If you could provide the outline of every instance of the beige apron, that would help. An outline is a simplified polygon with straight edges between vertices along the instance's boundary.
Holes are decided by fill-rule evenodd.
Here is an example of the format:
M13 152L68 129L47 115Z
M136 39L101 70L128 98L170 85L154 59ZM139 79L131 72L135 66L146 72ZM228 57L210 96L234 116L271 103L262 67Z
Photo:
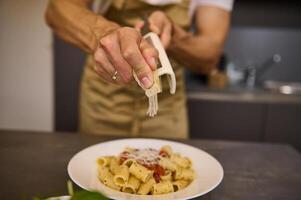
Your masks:
M123 86L110 84L101 79L93 70L94 63L92 57L88 56L82 77L80 103L80 132L101 135L108 135L132 137L188 138L188 133L186 99L183 72L183 68L171 59L171 63L176 74L177 86L176 94L171 95L166 77L163 77L163 93L158 94L159 104L159 108L158 115L152 118L145 115L148 107L148 101L143 91L134 80L130 85ZM175 22L186 29L189 25L189 19L188 12L189 0L183 0L181 4L156 7L147 4L138 0L114 0L105 17L124 26L133 26L145 13L149 13L155 10L162 10Z

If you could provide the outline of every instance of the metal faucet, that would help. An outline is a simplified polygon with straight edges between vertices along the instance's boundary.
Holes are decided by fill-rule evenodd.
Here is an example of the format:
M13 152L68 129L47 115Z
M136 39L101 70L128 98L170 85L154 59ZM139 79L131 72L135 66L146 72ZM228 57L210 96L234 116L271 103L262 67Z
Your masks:
M261 78L265 73L267 71L276 64L281 62L281 55L277 54L275 54L269 58L264 62L260 65L252 64L248 65L245 72L245 82L247 87L249 88L253 88L256 86L261 84Z

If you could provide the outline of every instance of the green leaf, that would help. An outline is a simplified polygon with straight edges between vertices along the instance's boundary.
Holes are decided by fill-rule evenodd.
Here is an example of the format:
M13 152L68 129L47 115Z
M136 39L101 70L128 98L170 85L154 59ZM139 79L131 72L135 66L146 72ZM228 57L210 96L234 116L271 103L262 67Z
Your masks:
M108 198L97 192L93 192L82 190L84 191L81 191L75 192L71 199L72 200L109 200Z
M67 186L68 194L71 196L73 196L74 192L73 185L71 181L69 179L67 182Z

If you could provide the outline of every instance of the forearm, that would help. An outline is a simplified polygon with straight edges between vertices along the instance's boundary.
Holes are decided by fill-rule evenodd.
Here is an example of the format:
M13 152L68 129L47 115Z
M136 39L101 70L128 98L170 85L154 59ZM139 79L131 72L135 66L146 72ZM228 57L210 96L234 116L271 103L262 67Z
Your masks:
M189 68L197 73L203 74L207 74L211 72L216 66L218 62L223 49L229 28L230 22L230 14L228 11L221 9L217 7L207 6L201 6L197 8L195 18L196 16L196 34L194 35L185 31L179 27L173 24L174 30L171 49L172 55L181 63L186 67Z
M169 49L169 53L180 63L191 70L197 73L202 74L209 74L211 70L215 68L218 61L221 53L221 46L209 37L203 36L196 36L188 34L186 37L180 38L173 38L172 43Z
M46 13L46 20L49 25L54 31L55 33L68 43L72 44L89 53L93 52L98 44L98 41L100 37L117 28L119 26L112 22L107 20L103 17L95 14L88 9L89 4L91 0L50 0Z

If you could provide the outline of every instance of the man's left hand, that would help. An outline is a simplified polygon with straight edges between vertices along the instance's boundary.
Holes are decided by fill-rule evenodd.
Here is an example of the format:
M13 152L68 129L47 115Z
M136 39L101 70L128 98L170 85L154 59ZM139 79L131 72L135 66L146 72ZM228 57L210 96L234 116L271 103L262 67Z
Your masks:
M149 25L150 25L149 29L153 32L157 34L158 34L165 49L167 49L171 41L172 33L172 24L171 20L167 17L165 13L161 11L155 11L148 17ZM145 22L141 21L137 23L136 22L135 28L140 31L144 25L144 23Z

